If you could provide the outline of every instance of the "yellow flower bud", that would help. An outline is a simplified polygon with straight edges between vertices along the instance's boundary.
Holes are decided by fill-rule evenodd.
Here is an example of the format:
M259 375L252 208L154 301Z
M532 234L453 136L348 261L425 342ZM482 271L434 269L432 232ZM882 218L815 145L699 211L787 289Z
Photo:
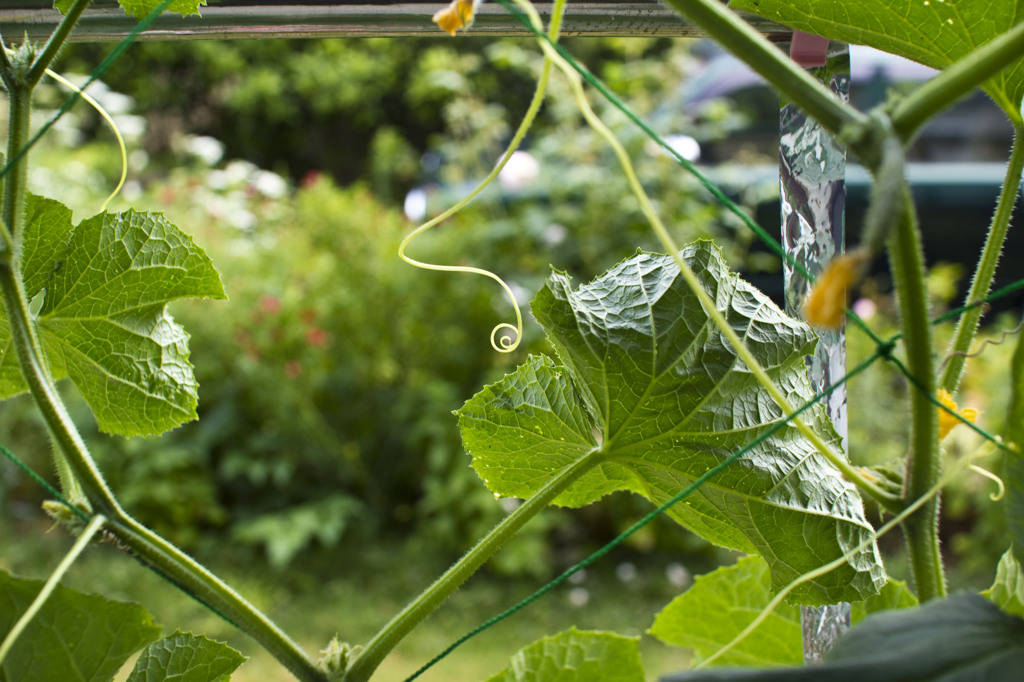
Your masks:
M971 408L959 409L951 394L947 391L943 389L939 389L936 394L937 398L942 405L959 414L962 418L974 424L978 414L977 410ZM944 439L954 427L962 422L944 409L939 409L939 438Z
M432 16L432 21L438 24L440 28L453 37L458 29L468 29L472 22L477 2L473 0L453 0L448 6L438 11Z
M816 327L838 328L842 321L847 299L847 289L857 281L865 258L864 254L857 252L841 255L833 259L819 277L804 302L803 311L805 320Z

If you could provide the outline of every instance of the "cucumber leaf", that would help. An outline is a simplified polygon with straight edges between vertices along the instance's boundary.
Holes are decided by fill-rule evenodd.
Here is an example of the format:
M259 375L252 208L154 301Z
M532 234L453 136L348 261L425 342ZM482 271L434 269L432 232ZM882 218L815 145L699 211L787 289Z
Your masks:
M153 623L152 617L142 606L109 600L101 596L86 594L58 586L17 640L0 666L0 682L108 682L131 655L160 636L161 628ZM43 581L17 579L0 570L0 642L4 638L43 587Z
M772 598L771 582L767 564L758 557L744 557L734 565L722 567L697 579L685 593L677 597L658 614L649 632L667 644L693 649L695 663L699 663L721 649L754 620ZM713 664L757 667L792 666L801 664L803 660L800 607L783 602L755 629L735 646L716 660Z
M1024 620L1006 614L980 596L972 594L958 594L945 599L931 601L919 608L884 612L872 615L846 633L826 655L824 665L814 667L763 670L719 669L701 670L663 677L661 682L816 682L823 679L832 682L907 682L975 682L979 680L1018 680L1024 665Z
M943 69L1024 20L1024 0L860 0L841 2L834 0L732 0L731 9L750 12L797 29L854 44L871 46L939 69ZM983 87L1016 125L1021 123L1021 102L1024 95L1024 57L984 83Z
M996 576L992 587L982 594L1005 612L1020 617L1024 617L1024 570L1014 554L1012 546L1001 558L997 566Z
M779 429L667 512L673 519L719 545L763 556L768 562L775 591L807 571L843 556L864 541L869 544L838 569L798 588L791 598L809 605L859 600L876 593L885 582L881 562L856 489L784 418L782 411L739 360L684 281L673 258L641 252L574 292L566 275L555 272L533 302L532 310L559 355L560 365L545 357L531 357L520 369L474 396L457 413L464 444L473 457L473 466L492 492L501 496L528 497L572 463L598 448L603 460L557 497L555 503L576 508L617 490L633 491L660 505L772 427ZM806 325L785 315L768 298L727 270L717 247L700 241L681 253L717 306L783 392L798 406L814 397L803 358L813 352L816 337ZM839 441L823 408L817 404L802 417L839 450Z
M216 642L205 637L177 631L172 635L150 644L139 657L127 682L163 682L172 680L176 682L226 682L234 671L246 660L244 656L224 643Z
M157 434L196 418L197 386L189 359L188 334L167 314L166 303L184 297L226 298L218 273L202 249L160 214L130 211L117 214L103 213L72 227L70 210L53 200L30 196L27 202L22 261L27 296L33 301L42 342L54 378L70 377L94 413L102 430L124 436ZM0 399L28 389L16 363L8 321L0 314Z
M726 646L764 610L775 595L771 589L767 564L759 557L744 557L734 565L722 567L697 579L687 591L675 599L659 613L649 632L668 644L693 649L695 664L703 661ZM801 665L804 661L800 609L795 605L783 602L776 606L764 621L733 647L711 663L718 666L769 667ZM856 623L873 612L917 606L917 600L903 582L889 580L878 594L852 605L852 622Z
M542 639L522 649L511 658L509 666L500 673L490 678L487 682L644 682L644 673L640 658L637 639L606 632L594 632L582 631L573 628L568 631Z
M141 19L151 13L161 4L162 0L117 0L127 15ZM164 11L175 12L183 16L187 16L191 14L199 14L199 7L207 4L206 0L172 0ZM76 0L55 0L53 7L65 15Z

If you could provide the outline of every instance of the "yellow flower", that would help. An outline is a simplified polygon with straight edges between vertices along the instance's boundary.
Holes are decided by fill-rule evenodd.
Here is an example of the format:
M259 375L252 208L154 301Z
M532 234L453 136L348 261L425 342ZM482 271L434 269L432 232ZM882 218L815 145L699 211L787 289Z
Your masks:
M973 424L978 414L977 410L971 408L959 409L951 394L947 391L943 389L938 389L936 396L940 403L954 412L958 412L961 417ZM939 438L944 439L954 427L962 422L944 409L939 409Z
M865 258L864 254L856 252L835 257L819 277L804 302L803 311L805 320L814 326L832 328L839 327L843 317L847 299L846 290L857 281Z
M453 0L448 6L438 11L432 16L432 21L438 24L441 29L453 37L459 28L468 29L472 22L478 0Z

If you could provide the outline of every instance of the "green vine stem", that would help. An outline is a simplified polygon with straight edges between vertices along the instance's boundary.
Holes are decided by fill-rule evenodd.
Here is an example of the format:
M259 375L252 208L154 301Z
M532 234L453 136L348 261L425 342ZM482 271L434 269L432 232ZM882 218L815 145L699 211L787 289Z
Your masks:
M55 590L64 575L106 521L104 515L96 515L88 523L70 550L52 573L29 607L10 630L0 646L0 666L19 637L35 617Z
M905 491L905 500L916 500L927 495L938 481L940 470L937 409L931 399L936 389L932 335L929 317L923 251L915 212L909 188L904 180L902 184L903 208L900 215L893 216L897 226L888 243L890 266L899 306L901 327L907 356L907 366L918 390L910 390L911 427ZM939 499L935 496L905 521L903 526L907 541L918 598L923 602L946 595L946 587L938 537Z
M1018 123L1015 128L1015 136L1006 173L996 208L986 239L966 300L968 304L982 300L989 293L1009 227L1024 168L1024 124ZM948 359L937 385L954 395L960 382L968 351L977 331L983 311L982 306L975 306L968 309L959 319L949 348Z
M60 473L66 494L77 504L91 507L107 517L107 529L133 552L195 597L217 610L256 640L303 682L325 682L328 678L315 662L265 616L213 574L175 547L131 518L117 503L72 421L54 385L30 314L20 269L18 245L23 228L27 161L22 149L28 136L32 87L25 76L31 65L24 63L29 52L22 52L6 63L0 63L0 75L7 86L11 113L8 134L8 159L16 159L4 179L3 205L0 211L6 229L3 235L6 248L0 252L0 289L6 310L12 341L23 376L53 438L58 466L67 468ZM59 47L51 37L49 45L53 45Z
M14 263L5 258L0 264L0 285L10 324L12 339L26 382L59 450L68 464L90 505L108 517L107 530L144 561L153 566L195 597L217 610L256 640L303 682L323 682L328 679L312 659L263 614L204 567L159 536L132 519L120 506L107 486L66 410L45 366L35 332L30 320L21 280Z
M465 555L397 615L369 642L351 665L344 678L344 682L366 682L389 652L410 632L442 603L532 518L586 472L605 461L605 456L601 448L595 448L559 473L511 513L481 540Z
M976 49L915 90L895 106L891 115L893 127L902 141L908 142L926 121L1017 59L1024 53L1024 23L1020 23L1008 31ZM1021 125L1020 113L1009 114L1015 125Z
M794 63L791 59L718 0L667 0L668 4L691 19L719 43L761 75L784 95L831 132L838 135L846 128L866 128L871 123L866 115L844 104L825 86Z
M74 27L87 7L91 4L92 0L76 0L66 13L50 37L42 51L33 64L26 77L26 81L30 87L34 87L42 77L63 46Z

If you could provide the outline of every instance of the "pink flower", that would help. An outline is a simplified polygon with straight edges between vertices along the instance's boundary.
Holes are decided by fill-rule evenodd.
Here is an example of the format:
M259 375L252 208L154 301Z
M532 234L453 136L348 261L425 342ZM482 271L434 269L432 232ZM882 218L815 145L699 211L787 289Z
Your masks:
M330 336L326 331L318 327L313 327L306 331L306 340L309 345L319 347L326 345L329 342Z

